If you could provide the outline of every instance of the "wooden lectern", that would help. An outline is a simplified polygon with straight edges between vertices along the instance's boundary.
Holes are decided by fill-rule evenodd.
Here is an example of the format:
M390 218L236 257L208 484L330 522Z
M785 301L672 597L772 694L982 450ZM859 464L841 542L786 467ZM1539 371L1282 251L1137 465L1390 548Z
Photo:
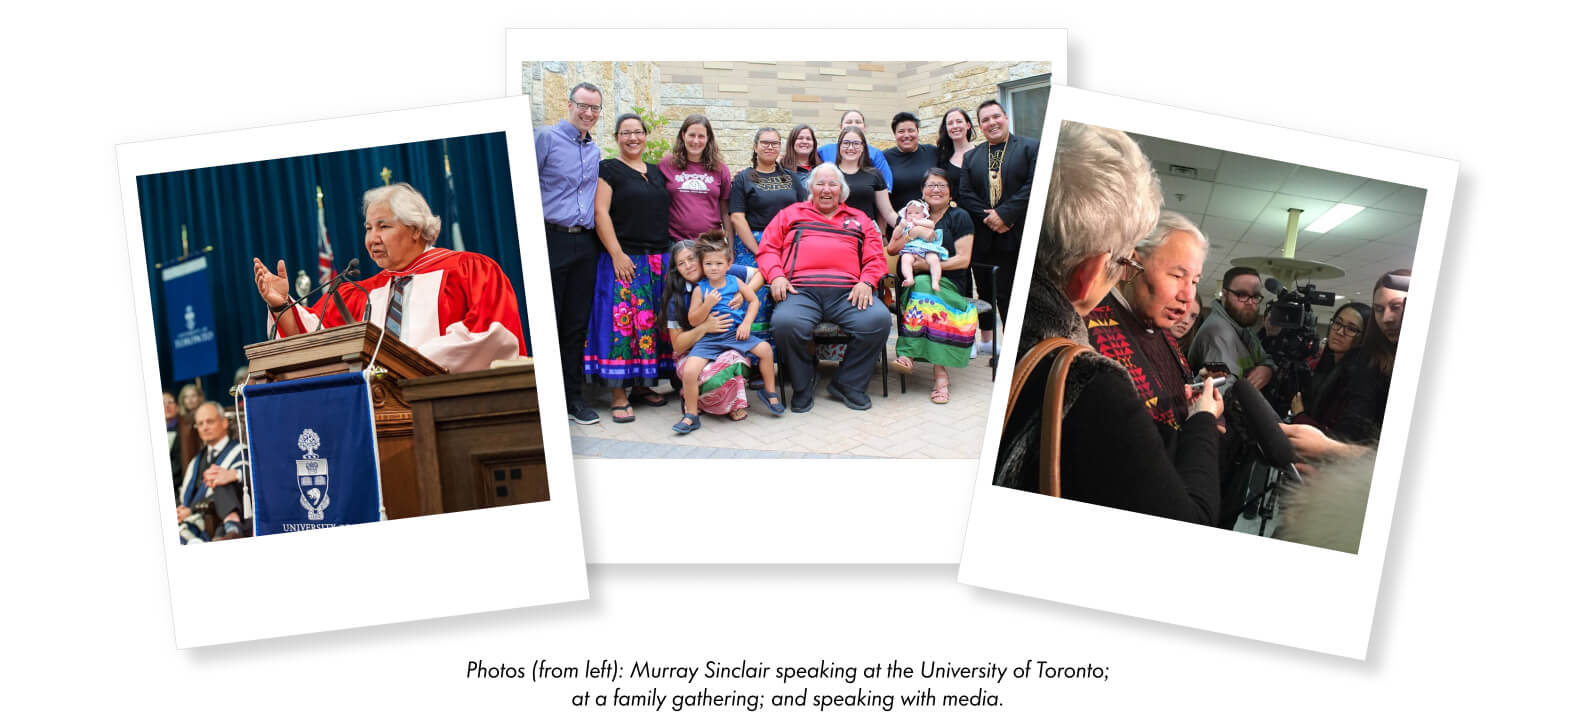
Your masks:
M547 485L532 362L473 373L451 374L409 346L392 337L383 337L371 383L385 515L394 519L547 499ZM382 329L370 323L356 323L245 346L250 385L368 369Z

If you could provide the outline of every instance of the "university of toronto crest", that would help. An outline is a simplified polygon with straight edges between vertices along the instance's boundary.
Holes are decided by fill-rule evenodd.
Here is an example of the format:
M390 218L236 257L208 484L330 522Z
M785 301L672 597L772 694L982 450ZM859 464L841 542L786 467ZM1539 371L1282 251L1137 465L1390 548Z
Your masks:
M330 503L328 492L329 479L328 474L328 459L319 457L315 451L321 444L321 439L312 429L306 428L298 438L298 448L304 452L303 458L297 460L297 481L301 504L308 512L308 519L312 521L320 521L324 519L323 511Z

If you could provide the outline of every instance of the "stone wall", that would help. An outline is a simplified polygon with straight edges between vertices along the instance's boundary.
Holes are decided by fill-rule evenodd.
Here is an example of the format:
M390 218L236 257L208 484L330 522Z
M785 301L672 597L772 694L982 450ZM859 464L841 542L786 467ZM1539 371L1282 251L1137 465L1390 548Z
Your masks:
M604 112L597 128L597 144L612 149L612 119L636 106L652 109L668 121L661 136L673 143L685 115L703 113L711 122L731 170L747 166L754 132L762 126L776 127L784 135L795 125L806 122L814 128L821 145L835 140L841 114L849 108L864 112L872 150L892 147L891 116L905 109L919 117L921 142L935 143L941 116L952 107L964 107L973 118L975 106L986 99L998 99L1000 83L1051 73L1050 62L807 62L706 61L702 62L527 62L522 69L522 88L533 98L533 123L555 123L565 117L568 88L584 79L604 89Z

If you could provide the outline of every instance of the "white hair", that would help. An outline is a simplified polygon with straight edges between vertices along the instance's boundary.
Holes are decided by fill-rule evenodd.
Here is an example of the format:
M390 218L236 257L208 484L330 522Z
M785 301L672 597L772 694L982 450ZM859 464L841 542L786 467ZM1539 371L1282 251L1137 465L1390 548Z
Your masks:
M416 228L424 242L430 247L435 241L441 228L441 218L433 213L424 197L405 181L389 185L373 188L365 192L363 198L362 210L364 217L371 208L381 205L387 205L396 218L401 224Z
M841 201L845 203L850 193L850 189L844 173L833 163L822 163L817 165L810 171L809 180L809 184L813 187L816 174L827 170L831 171L841 187Z
M1174 232L1184 232L1190 234L1206 257L1209 249L1209 242L1199 228L1185 216L1175 211L1165 210L1160 213L1156 226L1135 248L1135 252L1142 258L1148 258L1155 251L1165 244L1170 234Z
M1161 185L1148 160L1135 142L1122 131L1072 122L1061 123L1035 272L1060 284L1068 281L1074 268L1088 258L1109 252L1113 261L1128 255L1155 228L1163 201ZM1114 276L1120 269L1114 262L1107 269L1108 277Z

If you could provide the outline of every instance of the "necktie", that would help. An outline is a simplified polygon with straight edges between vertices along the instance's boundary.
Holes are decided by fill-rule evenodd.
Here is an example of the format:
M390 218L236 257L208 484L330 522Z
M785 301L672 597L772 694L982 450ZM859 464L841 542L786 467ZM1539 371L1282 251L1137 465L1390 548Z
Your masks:
M403 304L405 288L411 278L407 276L394 279L391 284L391 292L387 316L387 320L385 324L386 329L397 338L401 336Z

